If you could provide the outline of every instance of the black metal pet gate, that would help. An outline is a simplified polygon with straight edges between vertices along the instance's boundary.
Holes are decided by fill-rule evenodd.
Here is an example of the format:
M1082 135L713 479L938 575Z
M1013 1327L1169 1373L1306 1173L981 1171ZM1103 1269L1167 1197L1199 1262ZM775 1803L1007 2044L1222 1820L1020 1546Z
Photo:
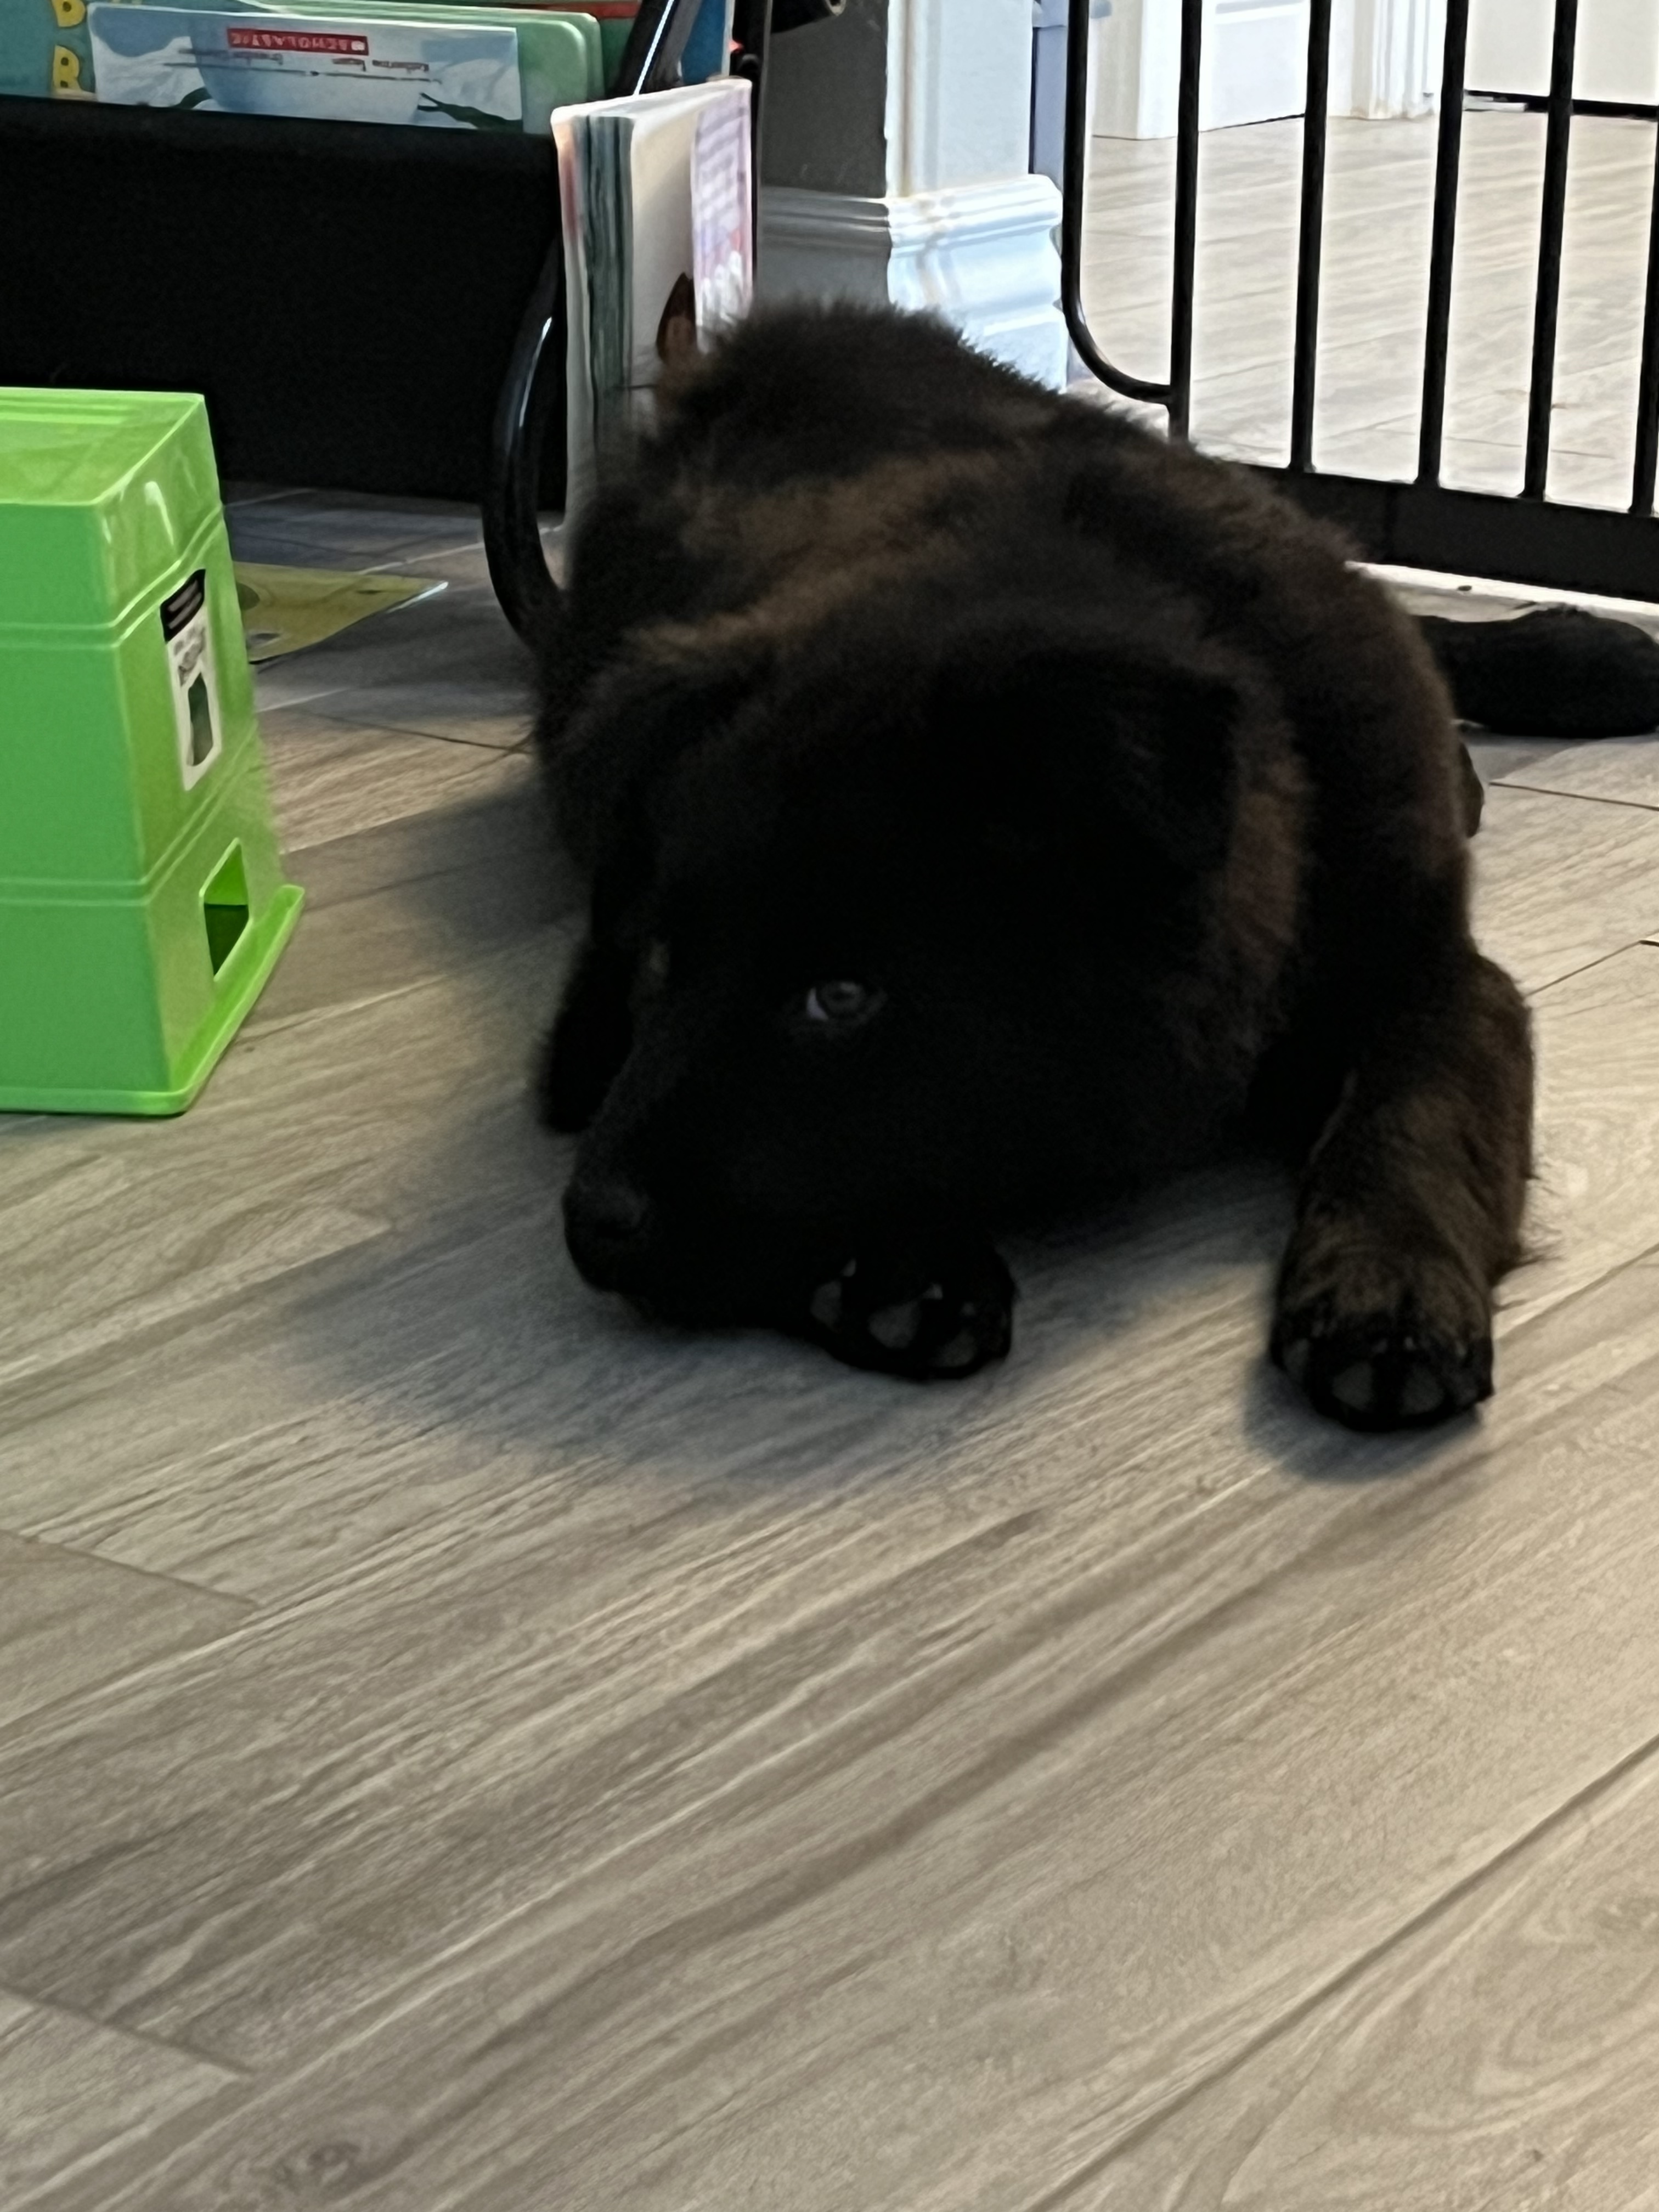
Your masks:
M1575 104L1572 91L1578 0L1555 0L1523 484L1518 496L1450 489L1440 481L1469 0L1447 0L1417 476L1405 483L1319 471L1311 459L1316 380L1332 0L1310 0L1297 264L1289 465L1260 470L1310 510L1343 526L1373 560L1659 601L1659 529L1654 519L1656 464L1659 462L1659 142L1649 243L1631 504L1625 513L1547 501L1569 144ZM1175 196L1173 310L1168 380L1138 379L1113 366L1091 331L1080 296L1087 151L1087 8L1074 3L1070 15L1062 218L1062 305L1074 345L1088 369L1115 392L1167 408L1172 434L1186 434L1191 399L1199 154L1200 76L1204 0L1182 0Z

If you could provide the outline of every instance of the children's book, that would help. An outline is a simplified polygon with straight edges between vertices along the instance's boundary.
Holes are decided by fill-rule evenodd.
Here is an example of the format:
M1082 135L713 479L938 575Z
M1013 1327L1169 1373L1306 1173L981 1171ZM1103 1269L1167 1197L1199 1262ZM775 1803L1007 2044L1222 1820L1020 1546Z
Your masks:
M556 110L551 121L558 157L566 271L568 484L566 513L574 515L590 495L608 450L635 424L650 420L653 391L665 362L678 351L702 345L749 309L753 276L749 87L744 79L723 78L701 86Z

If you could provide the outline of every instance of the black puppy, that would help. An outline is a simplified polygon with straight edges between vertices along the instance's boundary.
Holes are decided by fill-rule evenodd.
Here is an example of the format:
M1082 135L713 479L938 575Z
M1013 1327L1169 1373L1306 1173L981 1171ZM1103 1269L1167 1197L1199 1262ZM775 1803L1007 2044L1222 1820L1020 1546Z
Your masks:
M1273 1323L1273 1354L1322 1412L1367 1429L1435 1421L1490 1395L1492 1286L1516 1259L1529 1164L1532 1066L1523 1001L1469 937L1465 838L1479 808L1444 684L1419 630L1320 529L1240 473L1022 381L923 319L840 308L762 316L670 383L659 426L577 535L563 630L548 656L541 734L562 834L592 878L591 925L547 1050L542 1101L555 1127L586 1130L565 1201L569 1249L587 1279L684 1322L760 1322L813 1336L845 1360L913 1376L963 1376L1008 1349L1013 1287L990 1238L1199 1159L1247 1121L1306 1163Z

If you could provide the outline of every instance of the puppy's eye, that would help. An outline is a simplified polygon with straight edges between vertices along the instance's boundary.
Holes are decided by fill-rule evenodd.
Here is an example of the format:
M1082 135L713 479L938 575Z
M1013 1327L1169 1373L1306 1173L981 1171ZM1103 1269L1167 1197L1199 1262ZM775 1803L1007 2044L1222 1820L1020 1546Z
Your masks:
M884 994L855 981L846 979L821 981L807 992L803 1009L806 1020L814 1024L846 1028L865 1021L880 1009Z

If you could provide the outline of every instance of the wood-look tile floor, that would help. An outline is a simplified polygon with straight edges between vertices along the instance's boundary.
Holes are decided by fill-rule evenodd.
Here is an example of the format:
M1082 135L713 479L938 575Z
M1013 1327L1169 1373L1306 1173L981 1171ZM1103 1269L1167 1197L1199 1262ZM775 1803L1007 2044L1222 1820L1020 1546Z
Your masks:
M1329 127L1314 456L1328 471L1405 478L1415 476L1437 123L1333 118ZM1199 442L1242 459L1280 465L1288 458L1302 137L1299 119L1206 133L1200 146L1193 428ZM1628 505L1655 155L1651 122L1580 116L1572 128L1553 424L1550 495L1595 505ZM1522 483L1544 149L1544 118L1512 110L1465 114L1448 370L1443 481L1463 489L1510 493ZM1132 373L1161 378L1168 368L1174 143L1097 138L1092 142L1084 288L1092 329L1109 358Z
M21 2212L1093 2212L1093 2208L1626 2212L1656 2202L1659 2100L1659 745L1493 747L1480 862L1482 933L1532 994L1543 1069L1536 1258L1508 1291L1497 1401L1480 1419L1423 1440L1368 1443L1316 1424L1263 1364L1265 1308L1287 1195L1265 1172L1200 1176L1105 1229L1022 1249L1019 1340L1004 1370L930 1393L855 1375L780 1340L659 1335L577 1285L556 1231L565 1148L532 1125L524 1072L572 942L574 887L550 865L523 735L526 671L484 585L471 516L290 495L234 510L247 556L422 568L452 587L268 671L264 728L306 920L259 1008L196 1108L179 1122L0 1121L7 1294L0 1307L0 2207Z

